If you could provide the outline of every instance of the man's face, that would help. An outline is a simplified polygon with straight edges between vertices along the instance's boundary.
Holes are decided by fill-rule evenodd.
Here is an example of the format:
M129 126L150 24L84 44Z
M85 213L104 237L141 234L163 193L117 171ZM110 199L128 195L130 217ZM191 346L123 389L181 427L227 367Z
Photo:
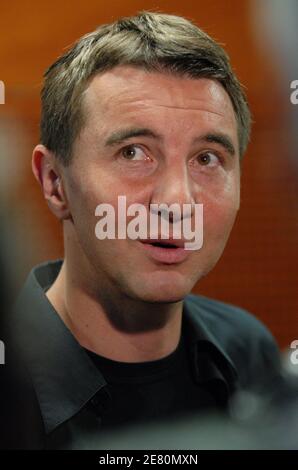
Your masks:
M148 72L131 66L118 66L112 70L93 77L83 97L84 126L74 144L72 162L63 172L64 183L73 222L68 222L66 241L70 237L77 266L87 266L92 269L99 287L107 282L119 293L134 299L150 302L172 302L180 300L191 291L195 283L211 269L220 257L232 228L239 205L240 178L239 157L236 119L229 96L218 82L208 79L182 78L164 73ZM157 255L153 248L138 240L126 239L98 240L95 235L95 226L99 219L95 217L95 208L102 203L108 203L114 207L117 221L118 195L126 196L127 205L139 203L145 206L149 214L151 204L179 204L182 210L183 204L197 203L203 204L204 218L204 241L201 249L187 251L185 255L173 259ZM134 134L122 141L119 137L123 131Z

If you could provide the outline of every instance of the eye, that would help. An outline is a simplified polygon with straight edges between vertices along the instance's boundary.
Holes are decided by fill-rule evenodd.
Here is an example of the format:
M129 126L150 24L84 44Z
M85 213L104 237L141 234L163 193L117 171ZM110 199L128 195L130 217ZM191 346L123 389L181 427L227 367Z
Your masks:
M208 166L212 167L216 166L220 163L220 159L215 153L211 152L205 152L196 157L196 158L200 166Z
M135 161L139 161L148 159L148 158L144 151L139 147L135 145L131 145L126 147L121 150L121 153L124 159L129 160Z

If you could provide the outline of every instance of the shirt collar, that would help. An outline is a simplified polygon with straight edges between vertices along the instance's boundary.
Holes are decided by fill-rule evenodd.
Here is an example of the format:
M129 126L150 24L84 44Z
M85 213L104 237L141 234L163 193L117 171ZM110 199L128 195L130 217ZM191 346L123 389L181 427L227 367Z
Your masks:
M184 299L182 327L187 337L187 341L190 352L191 365L194 377L197 383L201 383L213 380L218 381L222 381L225 387L226 399L236 390L238 375L234 362L228 353L224 349L217 338L213 333L212 329L204 319L204 309L200 301L200 296L189 295Z
M62 321L45 295L44 289L53 283L60 269L62 261L45 263L32 270L21 292L16 305L16 312L19 318L15 323L17 328L16 336L17 340L21 345L27 367L30 372L41 410L45 426L46 433L50 433L55 428L73 416L100 390L106 385L106 381L93 363Z
M87 354L76 340L60 318L46 296L45 291L53 282L57 276L61 267L61 260L41 264L32 270L19 296L16 306L15 312L17 316L15 324L16 330L16 337L20 345L27 367L30 372L41 410L47 434L79 412L89 401L103 392L107 384L104 378ZM217 340L206 326L201 318L200 306L192 300L193 296L187 296L184 301L184 308L182 328L187 335L193 373L196 381L200 383L211 380L221 381L225 388L228 395L233 391L237 374L232 360L221 347Z

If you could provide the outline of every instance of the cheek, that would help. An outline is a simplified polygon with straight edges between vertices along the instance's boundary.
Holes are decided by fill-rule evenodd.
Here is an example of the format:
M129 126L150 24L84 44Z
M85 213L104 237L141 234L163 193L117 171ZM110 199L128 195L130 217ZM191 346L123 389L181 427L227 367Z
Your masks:
M67 176L67 195L73 223L69 228L69 232L72 240L82 246L85 252L92 249L96 241L95 230L97 219L95 215L95 209L98 203L98 199L99 185L96 184L97 179L92 177L82 169L82 171L73 172Z
M219 206L206 207L204 221L204 243L214 248L218 247L221 251L224 247L228 239L236 218L237 212L235 205L222 204Z
M218 193L216 197L212 196L206 197L203 202L204 206L204 232L206 243L208 238L213 240L220 239L225 243L233 226L239 207L239 202L240 198L239 191L239 186L235 185L222 192Z
M108 204L111 209L110 215L114 210L115 219L112 217L109 219L114 227L113 220L115 220L115 234L118 234L118 195L126 195L126 203L124 208L121 206L126 216L127 207L141 198L137 198L135 194L134 188L127 188L127 190L120 184L112 184L103 175L95 174L80 174L79 176L73 177L69 183L69 198L76 236L82 246L84 246L84 250L91 256L98 252L104 257L110 253L120 253L123 251L126 241L120 240L98 240L95 232L97 224L102 217L95 214L96 208L101 204ZM127 222L132 217L126 217ZM107 217L105 212L104 217Z
M97 171L89 171L87 172L82 170L81 172L77 172L70 177L68 181L69 199L72 213L74 217L79 217L84 220L85 220L95 217L95 209L97 205L104 202L113 203L113 199L112 194L113 190L104 177Z
M73 179L71 186L72 195L73 193L77 201L81 204L89 208L92 207L93 213L97 204L108 203L116 210L118 205L118 196L122 195L126 196L127 201L127 205L137 202L142 202L142 197L138 188L137 185L127 184L124 178L117 178L109 172L99 168L98 168L93 171L80 175Z

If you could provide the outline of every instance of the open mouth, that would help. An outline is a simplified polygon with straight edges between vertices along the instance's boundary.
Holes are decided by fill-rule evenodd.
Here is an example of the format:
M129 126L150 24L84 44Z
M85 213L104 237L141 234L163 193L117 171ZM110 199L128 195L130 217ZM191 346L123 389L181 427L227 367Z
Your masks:
M179 240L176 244L175 241L169 240L152 240L149 239L145 240L140 240L143 247L148 254L150 258L160 263L171 264L181 263L183 261L189 256L189 251L185 250L183 244Z
M154 242L152 243L150 243L150 245L163 248L177 249L179 247L175 245L170 243Z
M146 240L140 240L143 247L150 258L159 263L166 264L175 264L180 263L186 259L189 255L188 251L184 249L184 241L183 243L178 240L176 244L174 240L152 240L148 239Z

